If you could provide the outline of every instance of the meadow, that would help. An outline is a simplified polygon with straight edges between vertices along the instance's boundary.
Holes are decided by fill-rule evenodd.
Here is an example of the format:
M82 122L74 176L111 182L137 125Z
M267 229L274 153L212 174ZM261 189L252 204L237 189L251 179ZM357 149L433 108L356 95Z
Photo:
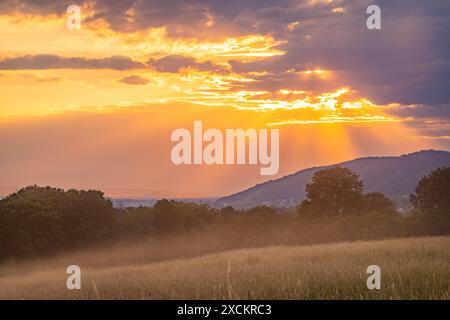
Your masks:
M146 262L146 249L135 248L134 254L127 253L129 249L111 251L105 250L80 254L45 262L15 268L11 266L0 268L0 299L446 299L450 299L450 237L423 237L388 240L361 241L300 246L283 246L229 251L184 259L175 259L158 262ZM68 261L81 267L81 290L67 290L66 285L66 269ZM378 265L381 269L381 290L369 290L366 285L367 275L366 270L369 265ZM104 263L108 261L114 261L109 267Z

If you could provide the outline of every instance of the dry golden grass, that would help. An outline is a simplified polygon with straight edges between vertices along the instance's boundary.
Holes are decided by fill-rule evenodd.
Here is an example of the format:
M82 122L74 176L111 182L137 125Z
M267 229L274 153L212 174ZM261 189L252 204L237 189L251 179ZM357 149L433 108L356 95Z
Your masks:
M125 262L123 266L105 267L83 267L83 259L71 262L79 265L82 270L82 290L67 290L66 285L66 275L64 267L24 274L4 274L0 278L0 299L450 299L450 237L433 237L393 240L373 241L293 247L273 247L232 251L195 258L136 265ZM366 268L373 264L381 267L381 290L368 290L366 286ZM106 251L100 254L108 255Z

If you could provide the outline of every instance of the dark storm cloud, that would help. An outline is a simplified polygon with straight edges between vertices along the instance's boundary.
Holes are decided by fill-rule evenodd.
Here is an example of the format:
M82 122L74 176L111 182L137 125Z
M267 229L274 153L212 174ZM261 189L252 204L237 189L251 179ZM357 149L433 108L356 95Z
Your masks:
M65 13L68 6L76 4L79 5L89 2L89 0L80 0L76 1L70 0L2 0L0 3L0 13L11 13L18 12L16 13L37 14L42 15L55 14L60 15Z
M385 111L390 114L400 117L407 118L411 118L420 120L425 119L432 119L430 118L439 119L445 119L450 121L450 104L445 104L437 106L418 105L408 106L400 106L389 108Z
M208 20L208 8L199 1L191 0L177 0L173 1L161 0L148 1L130 0L120 1L99 0L95 1L96 14L90 19L104 18L108 21L112 29L119 31L124 31L148 28L149 27L161 27L165 26L171 34L179 33L186 34L188 30L201 30L205 25Z
M272 33L288 41L280 48L288 53L271 61L260 61L246 63L231 61L232 69L237 72L270 71L269 75L258 78L258 82L248 84L254 89L279 89L282 85L304 89L304 79L294 77L287 70L298 71L318 68L332 70L339 80L341 86L350 86L379 104L393 103L441 105L450 102L450 40L450 1L398 1L341 1L309 7L300 7L294 10L272 7L241 14L241 19L251 25L258 24L260 29L267 31L273 29ZM366 28L366 7L373 2L379 4L382 11L382 30L373 31ZM335 7L343 7L343 13L333 13L331 9ZM286 27L286 23L298 22L296 26L290 30Z
M40 54L42 55L29 55L11 58L5 58L0 61L0 70L33 70L56 69L102 69L125 70L141 68L145 67L145 65L141 63L124 56L114 56L106 58L63 57L55 55Z
M187 56L179 55L171 55L158 59L149 59L147 64L154 69L161 72L169 72L174 73L178 72L183 69L189 68L201 71L208 71L223 72L225 71L222 67L212 63L211 61L199 62L195 59L191 57Z

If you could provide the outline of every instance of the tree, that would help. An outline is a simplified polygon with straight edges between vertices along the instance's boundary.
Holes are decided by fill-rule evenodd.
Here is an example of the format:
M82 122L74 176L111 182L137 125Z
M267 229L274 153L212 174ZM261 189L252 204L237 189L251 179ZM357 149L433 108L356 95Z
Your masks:
M300 213L312 213L316 215L331 216L336 216L356 212L361 209L363 201L363 183L359 178L358 174L354 173L350 169L341 167L333 167L333 168L322 170L315 173L311 182L306 185L306 199L300 204L299 209Z
M60 251L71 250L85 247L106 239L111 234L114 220L114 212L111 201L104 198L103 193L96 191L84 191L70 190L66 192L64 190L48 187L29 186L24 188L0 201L0 242L0 260L11 257L42 256Z
M153 223L155 227L161 235L168 235L172 234L185 235L196 230L200 230L203 229L205 223L211 215L211 210L207 205L187 202L188 203L179 202L172 200L163 199L156 202L153 208Z
M364 208L366 212L377 212L387 214L397 214L396 206L394 202L383 194L378 192L371 192L373 193L368 193L364 195Z
M57 209L63 202L63 190L47 188L40 188L36 186L30 186L19 191L1 200L0 208L0 223L2 226L2 246L0 254L0 259L21 256L34 256L56 251L63 247L64 234L61 224L61 214Z
M435 170L429 175L422 178L419 182L415 190L415 193L410 196L410 200L414 207L423 214L431 216L443 215L450 216L450 167L443 167Z
M64 205L57 209L62 210L63 218L62 223L67 240L70 244L81 248L93 243L100 242L110 237L113 231L114 216L114 212L112 204L110 200L104 198L104 194L100 191L90 190L86 191L82 190L76 190L72 189L67 191L64 198Z

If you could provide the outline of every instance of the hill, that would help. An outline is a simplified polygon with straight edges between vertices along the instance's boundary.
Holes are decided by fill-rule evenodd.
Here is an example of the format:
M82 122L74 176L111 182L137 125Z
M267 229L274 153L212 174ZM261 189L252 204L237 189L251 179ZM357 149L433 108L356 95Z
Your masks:
M332 165L305 169L279 179L266 182L243 191L217 200L217 206L224 206L229 205L239 209L252 207L265 204L280 207L294 206L305 198L305 187L316 171L336 166L346 167L358 173L364 182L366 192L381 192L395 201L400 208L408 205L408 197L414 190L420 178L428 174L437 167L450 166L450 152L444 151L427 150L404 155L397 157L366 157Z

